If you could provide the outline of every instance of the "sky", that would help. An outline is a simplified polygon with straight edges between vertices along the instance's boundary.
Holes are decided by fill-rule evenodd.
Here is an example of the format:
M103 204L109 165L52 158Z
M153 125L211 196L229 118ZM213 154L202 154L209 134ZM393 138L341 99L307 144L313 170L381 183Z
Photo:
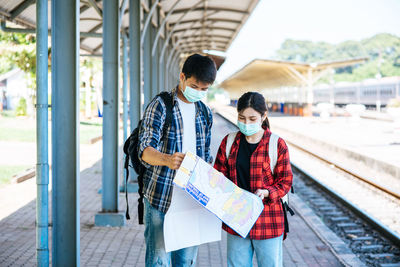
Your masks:
M348 40L360 40L371 37L376 34L385 32L400 36L400 0L260 0L253 12L226 53L226 60L219 70L217 77L217 82L221 82L252 60L256 58L269 59L286 39L323 41L335 44Z

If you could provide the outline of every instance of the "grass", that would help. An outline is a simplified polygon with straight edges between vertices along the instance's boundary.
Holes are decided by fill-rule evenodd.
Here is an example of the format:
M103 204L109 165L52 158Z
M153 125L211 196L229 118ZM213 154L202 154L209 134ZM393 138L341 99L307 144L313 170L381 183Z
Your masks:
M17 117L11 113L7 112L3 112L0 118L0 141L27 142L36 142L36 121L31 118L21 117ZM80 122L80 143L85 144L89 144L91 139L100 136L102 133L102 125L99 123L84 122ZM49 121L49 140L51 137L51 124Z
M33 166L19 165L0 165L0 186L6 184L10 182L12 177L13 176Z

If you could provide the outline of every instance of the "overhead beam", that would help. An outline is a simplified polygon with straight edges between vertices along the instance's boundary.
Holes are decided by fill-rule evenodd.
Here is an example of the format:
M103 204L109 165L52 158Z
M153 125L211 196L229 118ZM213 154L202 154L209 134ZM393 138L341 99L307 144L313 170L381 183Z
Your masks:
M180 0L176 0L175 2L168 13L165 17L160 26L157 32L154 43L153 42L152 52L152 56L156 55L155 54L156 49L158 44L158 40L161 34L162 29L165 29L165 25L168 20L168 19L175 9L176 5L180 2Z
M10 19L12 20L16 18L19 15L26 9L31 5L37 1L35 0L26 0L22 2L15 8L10 12Z
M209 34L203 36L209 38L215 38L213 37L220 38L221 38L229 40L230 38L229 36L219 35L207 35ZM180 35L179 40L183 40L190 39L198 38L200 36L187 35L189 36L181 36Z
M89 3L99 15L102 18L103 17L103 13L101 9L97 4L95 0L88 0Z
M239 24L243 22L240 20L231 19L219 18L208 18L207 21L216 22L223 22L234 23ZM196 22L199 22L199 19L190 19L192 20L187 20L181 21L181 23L179 24L184 24ZM169 23L169 24L171 27L175 25L177 23Z
M218 27L208 26L203 29L210 30L225 30L233 32L237 29L226 28L224 27ZM188 30L193 30L202 29L204 28L200 26L198 27L192 27ZM187 30L185 27L184 29L180 29L173 31L176 33L183 32L181 31L185 31Z
M80 14L81 14L90 8L90 5L86 5L88 4L85 5L80 8ZM99 2L102 0L95 0L95 2Z
M102 28L102 22L100 23L92 28L92 29L89 30L89 33L94 33L98 30ZM87 38L85 37L81 37L80 39L80 43L81 42L85 39Z
M227 8L221 8L211 7L207 7L208 12L209 11L226 12L232 12L241 14L246 15L250 13L247 11L237 9ZM202 7L196 7L198 8L190 9L191 8L178 9L174 11L174 15L177 14L184 13L188 11L188 10L195 11L202 11L205 9Z

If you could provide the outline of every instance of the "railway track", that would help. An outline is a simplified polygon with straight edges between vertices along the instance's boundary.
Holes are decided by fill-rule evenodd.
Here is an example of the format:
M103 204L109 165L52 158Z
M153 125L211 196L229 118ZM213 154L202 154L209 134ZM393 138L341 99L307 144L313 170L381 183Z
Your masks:
M327 226L337 234L360 259L368 266L393 267L400 267L400 194L389 187L376 183L370 179L365 178L304 148L285 139L289 147L291 158L296 158L297 162L291 161L294 173L294 187L295 191L323 221ZM231 123L231 119L223 117Z

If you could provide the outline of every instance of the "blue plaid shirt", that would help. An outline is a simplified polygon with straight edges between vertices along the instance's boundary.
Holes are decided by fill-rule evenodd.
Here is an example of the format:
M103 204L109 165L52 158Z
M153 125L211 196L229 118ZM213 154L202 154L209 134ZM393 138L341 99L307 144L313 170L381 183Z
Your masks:
M173 98L173 117L172 122L166 132L166 137L163 137L163 128L166 115L166 107L161 97L157 97L152 100L146 109L144 114L139 133L139 138L140 142L139 149L139 157L141 161L146 168L143 179L144 183L143 190L144 195L149 201L151 205L162 212L166 213L170 205L172 194L174 176L176 171L166 166L153 166L145 162L141 159L144 149L148 147L152 147L159 151L170 155L176 152L182 152L183 128L183 124L182 117L177 99L176 89L172 90ZM196 154L207 162L212 163L213 159L210 153L211 129L213 120L210 108L206 106L208 115L203 113L200 105L206 105L199 100L195 105L196 114L195 118L196 136L192 136L196 139ZM207 120L205 116L208 116L208 125Z

